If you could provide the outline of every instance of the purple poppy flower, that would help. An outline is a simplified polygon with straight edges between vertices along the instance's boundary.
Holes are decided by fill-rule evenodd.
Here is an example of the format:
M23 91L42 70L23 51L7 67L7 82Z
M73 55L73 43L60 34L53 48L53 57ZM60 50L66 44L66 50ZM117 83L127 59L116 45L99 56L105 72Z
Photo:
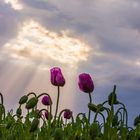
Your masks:
M56 67L55 67L50 70L51 74L51 83L55 86L64 86L65 82L65 80L63 76L60 68Z
M94 86L93 81L90 76L90 75L86 73L83 73L79 75L79 82L78 83L80 90L86 93L90 93L94 90Z
M53 115L52 117L52 113L51 115L47 110L45 113L46 114L44 114L46 119L48 120L49 119L49 115L50 115L50 119L52 119Z
M64 113L64 118L66 119L70 119L72 116L72 111L70 110L66 110Z
M52 101L50 97L46 95L46 97L45 95L42 99L42 104L45 105L52 105Z

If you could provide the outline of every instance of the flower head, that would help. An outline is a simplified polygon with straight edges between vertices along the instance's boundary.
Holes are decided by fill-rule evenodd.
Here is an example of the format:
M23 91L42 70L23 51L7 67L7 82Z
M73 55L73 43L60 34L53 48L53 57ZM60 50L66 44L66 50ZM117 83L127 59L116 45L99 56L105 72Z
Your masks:
M72 111L68 109L68 111L67 109L64 113L64 118L66 119L70 119L72 116Z
M51 112L46 111L45 114L44 114L46 119L49 120L49 116L50 114L50 118L51 120L53 116L51 116L53 115L49 113Z
M94 86L93 81L90 76L90 75L86 73L83 73L79 75L79 82L78 83L80 90L86 93L90 93L94 90Z
M60 68L56 67L55 67L50 70L51 74L51 83L55 86L64 86L65 82L65 80L63 76Z
M52 101L50 97L46 95L46 97L45 95L42 99L42 104L45 105L52 105Z

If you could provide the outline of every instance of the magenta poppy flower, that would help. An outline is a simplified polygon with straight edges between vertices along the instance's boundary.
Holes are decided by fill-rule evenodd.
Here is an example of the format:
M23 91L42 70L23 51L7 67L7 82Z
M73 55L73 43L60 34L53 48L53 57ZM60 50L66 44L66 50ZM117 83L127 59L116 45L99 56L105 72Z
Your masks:
M52 101L50 97L46 95L46 97L45 95L42 99L42 104L45 105L52 105Z
M94 90L94 86L93 81L90 76L90 75L86 73L83 73L79 75L79 82L78 83L80 90L86 93L90 93Z
M55 67L50 70L51 74L51 83L55 86L64 86L65 82L65 80L63 76L60 68L56 67Z
M64 118L66 119L70 119L72 116L72 111L70 110L66 110L64 113Z
M50 119L52 119L53 115L52 117L52 113L51 115L47 110L45 113L46 114L44 114L46 119L48 120L49 119L49 115L50 115Z

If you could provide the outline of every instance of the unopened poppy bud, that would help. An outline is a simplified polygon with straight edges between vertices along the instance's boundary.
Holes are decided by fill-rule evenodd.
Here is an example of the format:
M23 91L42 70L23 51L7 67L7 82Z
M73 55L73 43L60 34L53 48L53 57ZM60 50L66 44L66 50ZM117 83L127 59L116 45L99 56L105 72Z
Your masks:
M98 104L97 107L100 112L104 111L104 108L102 104Z
M49 120L49 116L51 120L53 118L52 114L49 113L51 112L46 111L45 113L45 117L48 121Z
M28 101L28 97L29 96L25 95L21 97L19 101L19 103L20 105L26 103L27 99Z
M113 92L110 93L108 97L108 102L110 106L114 104L118 104L116 92L115 93L116 89L116 86L114 86Z
M42 99L42 104L45 105L52 105L52 101L50 97L46 95L46 97L45 95Z
M33 108L37 105L38 101L38 98L36 97L32 97L26 104L26 108L29 109Z
M134 122L134 126L138 126L136 125L140 124L140 115L139 115L135 118Z
M16 114L19 118L21 116L22 112L21 108L20 107L16 110Z
M39 123L39 119L38 118L34 118L34 119L31 124L30 132L35 132L33 131L37 130Z
M94 112L97 112L98 108L95 104L89 103L88 106L88 108Z
M66 119L70 119L72 116L72 111L68 109L68 111L67 109L64 113L64 118Z
M110 95L108 97L108 102L111 107L111 104L117 104L118 103L117 99L117 95L114 93L110 93Z

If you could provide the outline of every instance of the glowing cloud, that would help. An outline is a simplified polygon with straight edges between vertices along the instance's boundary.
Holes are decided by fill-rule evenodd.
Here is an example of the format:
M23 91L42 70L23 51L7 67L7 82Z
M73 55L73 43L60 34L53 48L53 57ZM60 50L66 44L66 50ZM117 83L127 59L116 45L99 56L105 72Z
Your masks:
M23 7L21 3L20 4L19 0L4 0L5 3L10 4L12 8L16 10L20 10L24 8Z
M69 64L72 65L76 64L80 61L86 61L90 50L90 47L80 40L73 37L70 37L68 31L63 31L59 33L56 33L48 30L44 28L38 23L34 21L26 21L23 25L19 32L17 37L13 39L9 42L4 45L3 49L3 53L17 60L24 60L23 62L27 60L29 62L38 62L42 63L46 65L53 61L65 64Z

